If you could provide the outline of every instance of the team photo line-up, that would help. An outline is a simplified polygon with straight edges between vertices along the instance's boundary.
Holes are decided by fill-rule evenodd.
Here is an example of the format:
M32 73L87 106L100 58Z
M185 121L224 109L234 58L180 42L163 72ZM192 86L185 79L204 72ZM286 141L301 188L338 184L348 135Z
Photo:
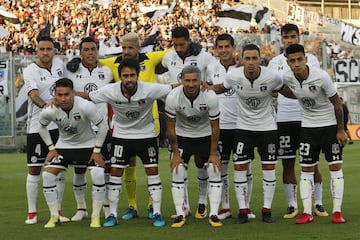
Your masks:
M138 209L136 195L136 155L141 159L147 177L148 195L148 216L154 227L163 227L165 223L161 210L163 188L158 168L159 142L170 147L171 191L175 210L171 227L176 228L185 226L186 218L191 214L188 196L188 163L193 155L195 164L199 188L199 199L194 218L207 219L211 227L222 227L222 220L232 216L229 199L229 161L234 161L233 180L238 208L234 224L243 224L256 217L250 207L253 180L251 165L256 147L261 159L263 203L261 220L267 223L275 222L271 209L276 185L275 168L278 158L282 160L283 169L282 178L287 204L283 219L296 218L295 224L306 224L313 221L313 213L320 217L329 215L322 204L322 177L318 167L319 156L322 151L329 166L333 207L331 212L332 222L336 224L346 223L341 211L344 188L344 180L342 168L342 151L349 138L346 131L347 119L343 111L343 103L329 75L321 69L316 57L305 52L300 42L299 28L293 24L285 24L281 30L281 41L285 49L283 53L273 58L266 67L261 65L260 48L254 44L247 44L238 52L232 35L224 33L217 36L215 43L216 58L204 50L201 45L192 41L187 28L179 26L172 29L172 48L161 52L141 53L139 39L136 33L127 33L122 40L122 55L99 59L97 42L91 37L83 38L79 45L80 56L65 64L57 57L53 39L46 35L39 36L36 50L38 59L26 67L23 72L24 82L28 95L27 148L28 173L26 183L28 214L25 224L34 224L38 223L36 206L41 173L43 184L43 193L51 215L44 228L54 228L60 222L81 221L87 217L91 218L90 228L113 227L118 224L118 206L120 194L125 190L128 203L127 212L120 217L125 221L138 217ZM61 206L64 190L64 172L70 165L74 167L73 188L77 206L77 212L70 219L63 215ZM299 151L301 170L299 188L303 211L300 215L297 197L298 185L295 167L297 151ZM87 168L92 180L92 211L90 215L86 203ZM159 74L167 77L170 83L160 84L156 79ZM102 210L105 216L103 224L100 217ZM277 98L276 111L273 99Z

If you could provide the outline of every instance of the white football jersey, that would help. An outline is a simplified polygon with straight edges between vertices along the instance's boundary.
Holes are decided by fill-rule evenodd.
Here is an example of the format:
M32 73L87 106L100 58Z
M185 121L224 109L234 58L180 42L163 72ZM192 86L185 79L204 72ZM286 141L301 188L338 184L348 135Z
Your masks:
M95 68L91 71L87 68L81 63L80 64L78 70L74 73L67 70L65 72L65 76L73 81L75 91L85 92L88 93L96 90L111 82L113 80L113 76L111 71L109 67L103 66L99 66Z
M244 73L244 67L236 68L229 72L224 82L224 87L228 89L234 89L238 99L238 115L236 128L239 129L254 131L264 131L277 130L277 125L275 119L275 110L272 104L272 92L275 90L280 90L283 85L282 78L276 72L269 68L260 66L261 70L259 77L252 82L247 79Z
M202 49L200 53L196 56L192 55L187 57L183 60L183 59L179 57L175 50L171 50L163 57L162 62L161 62L163 66L167 68L170 75L171 81L171 83L177 83L181 82L181 76L180 76L182 69L186 66L190 65L197 66L200 70L202 75L200 80L204 80L205 72L207 66L212 62L217 60L210 54L203 49Z
M23 74L25 87L28 94L33 90L38 90L39 97L47 103L51 102L54 96L54 91L55 81L63 77L65 68L65 66L61 59L54 57L53 59L52 66L50 70L45 68L39 67L36 63L32 63L24 69ZM39 133L39 117L41 109L28 98L27 121L27 134L35 133ZM57 129L56 124L53 123L48 126L48 130Z
M66 112L60 108L52 107L48 107L44 108L40 115L40 124L46 126L52 122L56 123L59 129L59 138L55 146L57 148L64 149L68 149L91 148L95 146L96 140L96 135L92 129L91 124L97 125L102 121L104 121L103 117L97 109L97 106L93 103L80 97L75 96L73 108L68 112Z
M224 93L217 95L219 99L220 117L220 129L235 129L236 127L237 114L238 106L237 108L238 101L234 89L230 89ZM219 62L221 61L217 61L209 64L206 70L205 78L206 82L212 85L223 83L226 77L226 75L230 70L235 68L235 65L229 66L228 70Z
M279 93L277 100L278 105L277 108L277 119L276 117L277 122L278 122L301 121L302 117L301 114L301 110L298 101L295 99L288 98ZM280 54L272 59L269 63L268 67L273 69L282 75L290 69L287 63L287 59L284 54ZM313 67L320 68L320 64L316 57L311 54L306 54L307 58L307 65Z
M106 85L98 90L89 93L90 99L95 103L99 103L104 102L109 103L112 107L115 115L113 120L114 124L113 137L128 139L142 139L156 137L155 129L155 125L152 113L153 102L157 99L163 98L172 90L171 85L166 84L146 83L148 82L137 81L137 89L134 95L133 94L129 100L124 96L121 89L121 82Z
M302 127L322 127L327 126L336 125L337 123L333 106L329 99L329 98L334 96L337 92L335 87L328 73L321 69L309 67L309 74L308 78L301 83L297 80L291 70L287 71L284 75L284 82L292 91L297 98L299 102L302 109L302 117L301 123Z
M73 73L67 70L65 72L65 76L73 81L75 91L84 92L88 93L97 90L113 81L113 75L111 69L105 66L99 66L91 70L87 69L81 62L77 71ZM107 103L99 103L97 109L102 112L105 117L107 122ZM97 129L95 126L94 128L95 132Z
M183 86L179 86L170 92L166 99L165 109L166 115L170 118L176 118L176 123L175 127L176 135L184 137L195 138L209 136L211 135L211 126L209 121L218 119L220 115L218 99L214 91L200 91L196 99L192 102L186 97L184 93Z

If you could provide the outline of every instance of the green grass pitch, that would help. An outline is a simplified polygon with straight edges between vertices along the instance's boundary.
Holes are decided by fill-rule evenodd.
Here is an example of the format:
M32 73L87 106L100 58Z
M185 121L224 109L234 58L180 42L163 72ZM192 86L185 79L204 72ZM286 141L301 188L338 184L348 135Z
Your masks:
M27 209L25 183L27 172L25 153L0 153L0 231L1 239L8 240L24 239L29 240L35 239L42 240L64 239L131 240L161 240L194 239L199 240L203 239L210 240L214 239L231 240L264 239L268 240L295 239L305 240L310 239L333 239L340 240L349 239L360 239L360 212L359 203L360 199L359 186L360 160L359 141L351 145L346 146L344 150L344 161L345 191L343 205L343 214L348 223L340 225L331 224L331 217L314 217L314 222L306 225L294 225L294 219L282 219L287 206L281 180L281 160L277 165L277 186L272 208L273 214L276 219L276 223L268 224L261 221L262 194L261 185L262 176L258 156L253 165L254 186L251 207L257 218L244 225L236 225L232 223L237 215L238 208L232 183L230 193L233 218L221 221L225 225L221 228L211 228L207 220L197 220L193 217L187 218L187 224L181 229L172 229L170 215L175 212L171 194L171 179L167 149L160 149L160 170L163 186L162 214L166 222L165 227L161 228L152 227L152 221L147 219L147 196L146 177L140 161L138 159L137 175L138 179L137 186L137 194L140 217L129 221L119 220L119 225L113 228L90 229L90 219L79 222L72 222L60 225L54 229L43 229L50 215L40 188L38 199L38 225L25 225L24 221L26 217ZM63 201L63 213L70 218L76 211L76 205L72 190L72 179L73 169L69 168L65 175L66 181L65 193ZM323 202L327 211L331 214L332 206L330 188L329 173L326 161L322 158L320 162L320 166L323 177ZM198 194L195 168L192 160L189 171L189 191L193 216L196 210ZM122 192L119 207L119 217L123 214L126 208L126 194ZM91 180L88 174L87 205L91 207ZM230 181L233 182L232 163L230 169ZM297 164L297 173L300 168ZM299 199L299 205L301 210L301 203Z

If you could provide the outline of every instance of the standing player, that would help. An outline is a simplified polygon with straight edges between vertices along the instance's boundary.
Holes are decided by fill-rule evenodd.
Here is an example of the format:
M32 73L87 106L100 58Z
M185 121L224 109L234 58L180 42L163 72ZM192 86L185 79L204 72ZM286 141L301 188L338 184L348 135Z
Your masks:
M221 201L222 207L218 215L219 219L225 219L231 217L231 213L229 197L229 190L228 167L230 156L234 143L234 131L236 127L237 113L237 98L234 90L230 89L229 91L218 95L219 99L220 117L220 126L219 149L221 156L222 168L221 176L223 184ZM236 67L237 64L235 58L236 48L234 40L232 36L228 34L220 34L215 41L215 50L219 57L219 61L213 62L209 64L206 70L206 82L211 85L218 84L223 82L228 72ZM248 202L250 202L250 197L252 190L252 176L251 171L248 172L247 176L249 196ZM249 214L249 218L254 218L255 214ZM251 164L249 164L249 169L251 169Z
M39 118L41 110L53 99L53 89L55 81L62 77L64 73L64 64L60 59L54 58L56 52L53 39L49 37L41 37L38 39L37 52L38 60L24 69L24 80L28 95L27 143L27 151L28 173L26 181L26 186L28 205L28 216L24 223L29 224L37 224L37 210L36 205L38 193L41 169L44 163L48 150L46 146L39 135ZM57 182L58 206L59 214L61 223L71 221L65 217L61 212L61 202L64 191L64 174L62 173L57 176ZM48 128L54 142L56 142L59 135L56 124L50 124Z
M118 70L119 64L125 59L135 59L140 65L140 72L138 77L140 81L155 83L156 81L156 67L160 64L162 59L166 52L167 51L161 51L145 53L140 52L141 48L139 38L136 33L127 33L122 39L122 47L123 53L119 56L99 59L99 62L110 68L116 82L120 81ZM128 167L124 171L124 187L127 194L128 204L128 209L121 219L128 220L138 217L138 209L136 197L136 156L133 156ZM154 102L153 111L153 115L156 125L156 135L159 135L160 129L158 110L158 106ZM75 59L67 65L74 70L71 71L75 72L79 65L80 59ZM153 210L151 198L149 195L148 208L148 216L151 220L153 217Z
M253 44L248 44L242 48L242 59L243 66L235 69L230 72L224 82L213 86L217 93L222 93L230 89L234 90L238 98L238 114L235 135L235 141L233 158L234 164L234 179L236 196L238 201L239 209L238 219L234 223L239 224L248 222L249 204L247 201L248 188L247 181L247 170L250 163L254 158L254 148L257 147L262 163L263 181L262 181L264 200L262 211L262 219L264 222L271 223L275 221L272 216L271 207L276 185L275 166L277 159L276 153L277 149L277 128L275 118L275 111L272 105L272 92L281 89L283 85L281 77L275 72L269 68L260 66L260 51L259 47Z
M288 204L287 211L283 218L294 218L298 214L297 191L297 182L295 172L295 166L296 154L299 144L299 136L302 116L300 106L297 100L288 98L278 93L277 102L277 117L279 144L278 156L282 159L283 167L283 179L284 189ZM315 186L314 197L315 201L314 208L315 213L319 216L328 216L328 213L324 210L322 202L322 178L318 166L316 166L315 173ZM281 29L281 40L285 50L290 44L298 44L300 41L299 30L297 26L293 24L285 24ZM280 54L272 59L269 63L268 67L278 71L281 75L290 69L287 63L285 54ZM311 54L306 54L308 60L307 64L312 67L320 68L320 64L315 56Z
M185 66L181 73L181 81L183 85L172 91L166 99L165 111L168 117L167 124L167 131L172 150L171 155L172 189L173 200L176 210L176 217L172 227L182 227L185 223L185 215L183 207L185 182L185 174L190 157L196 154L198 157L199 165L201 163L206 170L209 177L209 189L210 211L209 223L214 227L221 227L222 225L217 215L219 206L221 199L221 190L222 186L221 175L221 162L217 151L219 136L219 105L217 97L213 91L204 92L200 91L201 78L201 73L198 67L194 66Z
M298 44L293 44L286 48L287 61L291 70L287 71L284 75L284 80L293 93L298 99L301 107L303 116L301 122L300 145L299 149L300 155L301 174L300 181L300 193L304 209L304 213L296 220L296 224L305 224L313 221L312 212L312 195L314 187L314 178L315 166L318 165L320 151L323 152L328 163L331 179L330 183L333 203L332 219L333 223L345 223L341 210L344 188L344 179L342 169L342 149L347 141L347 136L344 128L342 103L338 95L330 77L325 71L307 65L305 52L303 46Z
M105 196L105 182L104 171L105 165L101 152L101 148L106 137L108 129L108 125L101 111L97 111L96 105L84 99L74 96L73 85L72 81L66 77L55 81L55 106L45 108L42 112L39 119L40 125L39 133L49 150L46 160L47 164L43 173L43 189L45 198L50 211L50 219L44 228L54 228L59 220L57 208L56 178L59 173L64 171L69 164L84 166L88 166L92 179L93 184L92 191L92 198L93 202L90 228L100 228L100 212ZM59 128L60 135L56 144L52 141L47 126L52 122L56 123ZM95 136L91 123L98 127L98 131Z
M111 105L115 113L114 120L114 128L112 138L112 151L110 184L108 190L110 205L110 214L103 226L110 227L117 225L117 210L119 198L122 188L122 178L125 168L129 166L131 157L138 155L142 161L148 178L148 189L153 203L154 219L153 226L160 227L166 225L161 216L162 186L160 176L158 172L158 145L156 139L155 127L154 120L151 113L154 100L165 97L171 90L171 85L145 83L138 80L138 75L140 71L140 67L137 60L132 59L124 59L119 66L119 74L121 82L110 84L96 91L88 93L89 99L96 103L106 102Z
M73 80L74 90L81 92L88 92L94 91L113 81L113 76L110 69L108 67L98 64L98 47L95 41L90 37L85 37L80 43L79 48L81 61L78 68L75 72L66 71L64 76L72 80ZM70 219L73 221L80 221L88 216L85 197L86 195L86 165L82 168L76 167L73 180L73 184L74 192L77 204L77 213ZM105 170L106 184L108 183L110 174L110 146L109 139L104 142L102 152L108 169ZM107 104L99 104L98 109L105 117L107 121ZM105 197L104 207L105 213L105 219L108 215L108 201ZM96 126L93 130L97 131Z
M156 67L160 64L162 59L166 52L167 51L161 51L145 53L140 52L141 48L139 38L136 33L127 33L122 40L122 55L118 57L113 57L99 60L100 62L111 69L113 73L116 82L120 80L118 71L118 67L122 60L127 59L132 59L137 60L140 65L140 72L138 77L140 81L155 83L156 81ZM124 170L124 187L127 194L128 204L128 208L126 212L121 218L125 220L129 220L138 216L138 209L136 197L136 155L130 160L130 166ZM158 136L160 132L160 126L158 110L158 105L154 101L153 112L153 117L155 121L156 136ZM151 198L149 195L148 208L148 218L153 219L153 210Z
M163 58L161 63L164 68L168 70L172 83L177 83L181 81L181 72L184 67L189 65L196 66L200 69L201 73L200 80L204 80L206 68L212 62L216 61L213 56L203 50L201 45L192 42L188 29L184 27L177 27L172 30L172 39L174 50L169 51ZM201 160L195 155L195 163L197 167L197 175L199 183L199 196L198 207L195 216L198 219L205 219L207 216L207 200L208 178L207 172L203 165ZM186 215L190 214L190 207L188 199L187 186L187 177L185 174L185 191L184 208L186 211Z

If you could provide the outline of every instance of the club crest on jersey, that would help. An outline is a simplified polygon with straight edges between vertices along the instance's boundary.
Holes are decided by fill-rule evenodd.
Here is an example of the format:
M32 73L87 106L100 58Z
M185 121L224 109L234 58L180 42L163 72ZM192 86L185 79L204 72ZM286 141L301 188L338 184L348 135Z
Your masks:
M50 95L54 97L55 95L55 83L50 87L49 92L50 90Z
M175 61L171 61L170 65L172 66L176 66L176 62Z
M312 108L315 104L315 100L307 97L303 97L305 98L301 98L301 102L304 107L308 108Z
M156 151L154 147L149 147L148 150L148 155L151 159L152 158L156 157Z
M315 85L311 85L310 87L309 85L309 90L311 93L315 93L317 90Z
M208 107L205 105L200 105L199 109L201 113L202 112L207 112L208 111Z
M146 71L146 67L145 64L141 64L143 65L140 65L140 72L145 72Z
M332 153L335 154L339 154L340 153L340 149L339 144L335 143L337 144L332 144Z
M61 77L63 76L63 74L62 70L58 69L57 72L58 76Z
M177 109L177 111L184 111L185 110L185 106L179 106Z
M140 99L138 102L139 105L141 106L145 104L145 99Z
M75 113L73 117L75 121L80 121L81 119L81 115L79 113Z
M92 83L89 83L85 85L84 88L84 92L89 93L93 91L96 91L98 88L96 84Z
M103 72L99 72L98 76L99 78L99 80L104 80L105 78L105 74Z
M260 85L260 92L264 93L267 92L267 85Z
M232 96L235 92L235 90L231 88L232 89L230 89L223 94L226 96Z
M276 150L276 145L274 144L268 144L268 153L271 154L275 154Z
M200 121L201 117L199 116L195 116L197 115L193 116L188 116L187 119L189 122L196 123Z
M197 66L198 65L197 62L191 62L190 65L193 66Z

